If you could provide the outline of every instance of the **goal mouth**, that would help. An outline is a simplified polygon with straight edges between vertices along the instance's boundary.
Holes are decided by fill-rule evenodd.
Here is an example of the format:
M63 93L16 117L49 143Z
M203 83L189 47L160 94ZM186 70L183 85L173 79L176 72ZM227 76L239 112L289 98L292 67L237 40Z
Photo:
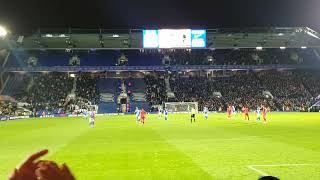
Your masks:
M194 109L197 114L198 112L198 102L165 102L164 104L164 108L170 113L191 113L192 109Z

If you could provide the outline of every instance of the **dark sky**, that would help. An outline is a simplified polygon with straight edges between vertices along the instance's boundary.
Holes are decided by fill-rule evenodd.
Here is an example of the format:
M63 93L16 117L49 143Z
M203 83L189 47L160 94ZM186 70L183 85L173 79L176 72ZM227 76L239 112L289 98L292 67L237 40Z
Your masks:
M9 26L12 31L19 32L34 30L39 27L54 28L72 27L85 28L158 28L165 27L178 28L182 27L199 28L239 27L278 26L308 26L318 30L320 29L320 0L222 0L218 1L214 0L209 1L197 0L188 1L160 0L156 1L152 0L116 0L112 1L104 0L99 1L95 0L85 1L81 0L75 1L67 0L63 1L59 0L0 0L0 23Z

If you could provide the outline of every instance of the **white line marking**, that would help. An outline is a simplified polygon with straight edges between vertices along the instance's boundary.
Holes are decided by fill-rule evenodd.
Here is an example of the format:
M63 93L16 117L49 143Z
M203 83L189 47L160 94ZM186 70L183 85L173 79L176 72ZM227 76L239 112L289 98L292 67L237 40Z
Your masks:
M249 165L248 168L258 173L263 176L268 176L268 174L258 169L254 168L254 167Z
M248 165L248 168L258 173L263 176L267 176L269 175L265 172L254 167L283 167L290 166L288 167L293 166L320 166L320 164L270 164L268 165Z
M271 164L269 165L251 165L249 166L262 167L274 167L289 166L315 166L320 165L320 164Z

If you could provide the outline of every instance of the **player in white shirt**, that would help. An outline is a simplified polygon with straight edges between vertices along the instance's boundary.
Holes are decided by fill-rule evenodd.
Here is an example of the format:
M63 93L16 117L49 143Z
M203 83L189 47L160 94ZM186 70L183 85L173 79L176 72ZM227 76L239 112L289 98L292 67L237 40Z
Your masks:
M137 106L135 112L137 124L138 123L140 122L140 111Z
M208 119L208 115L209 111L207 107L204 107L203 111L205 119L207 120Z
M89 113L88 112L86 109L82 109L81 112L82 116L83 114L83 119L87 119Z
M161 106L159 106L158 110L158 114L159 118L162 118L162 115L163 111Z
M93 108L89 113L89 124L92 129L94 127L95 117L95 109Z
M261 112L260 114L261 110L259 106L256 111L257 115L257 122L260 122Z

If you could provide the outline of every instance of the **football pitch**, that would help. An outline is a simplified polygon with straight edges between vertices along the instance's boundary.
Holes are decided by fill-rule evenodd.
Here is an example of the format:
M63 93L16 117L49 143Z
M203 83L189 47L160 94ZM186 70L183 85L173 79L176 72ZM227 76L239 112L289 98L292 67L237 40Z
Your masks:
M41 149L49 149L49 153L44 159L54 160L60 163L66 162L69 166L78 180L133 179L165 179L180 180L192 179L253 180L264 174L276 176L283 180L320 179L320 113L268 113L269 122L265 124L255 122L255 115L251 114L249 122L243 120L243 116L239 114L232 120L227 119L225 114L210 114L208 120L204 119L202 114L198 114L196 123L190 124L190 114L170 114L168 122L155 115L148 115L144 126L137 124L133 115L121 116L97 116L95 128L89 128L88 120L81 117L55 118L44 118L12 121L0 122L0 179L6 179L12 170L28 155Z

